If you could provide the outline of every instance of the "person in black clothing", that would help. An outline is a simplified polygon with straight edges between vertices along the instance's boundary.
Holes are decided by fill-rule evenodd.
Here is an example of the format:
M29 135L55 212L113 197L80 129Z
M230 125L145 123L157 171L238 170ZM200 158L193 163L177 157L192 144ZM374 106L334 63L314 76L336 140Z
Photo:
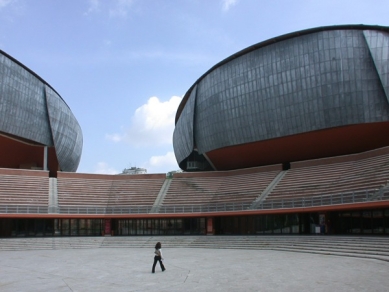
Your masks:
M152 273L155 273L155 267L158 261L159 261L162 272L165 271L165 268L162 261L163 261L163 259L161 247L161 243L159 242L158 242L155 247L155 250L154 254L155 254L154 258L154 262L152 268Z

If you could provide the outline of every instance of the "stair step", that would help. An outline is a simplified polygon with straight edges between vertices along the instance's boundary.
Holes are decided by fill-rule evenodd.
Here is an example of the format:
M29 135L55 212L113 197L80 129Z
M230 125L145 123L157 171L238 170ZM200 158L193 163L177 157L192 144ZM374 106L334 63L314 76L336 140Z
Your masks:
M280 237L274 236L191 236L184 237L164 236L150 236L114 237L78 237L56 238L10 238L0 239L0 251L37 250L83 249L108 248L153 248L155 243L159 241L163 243L163 248L171 249L178 248L231 249L264 250L271 250L317 254L366 258L389 261L389 242L387 237L334 237L284 236Z

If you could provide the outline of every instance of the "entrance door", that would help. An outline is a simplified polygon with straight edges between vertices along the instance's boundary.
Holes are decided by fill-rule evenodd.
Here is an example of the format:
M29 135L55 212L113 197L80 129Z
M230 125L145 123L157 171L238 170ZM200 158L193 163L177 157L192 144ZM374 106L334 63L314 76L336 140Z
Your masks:
M317 213L303 213L301 214L300 215L300 225L301 223L300 230L300 234L316 234L316 227L319 227L319 217Z

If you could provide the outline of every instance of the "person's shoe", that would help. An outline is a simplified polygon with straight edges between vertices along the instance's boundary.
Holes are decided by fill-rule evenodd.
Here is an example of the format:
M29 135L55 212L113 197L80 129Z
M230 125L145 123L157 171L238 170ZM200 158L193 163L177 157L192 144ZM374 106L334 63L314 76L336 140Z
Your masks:
M155 273L153 270L152 273Z
M167 269L163 269L162 272L163 272Z

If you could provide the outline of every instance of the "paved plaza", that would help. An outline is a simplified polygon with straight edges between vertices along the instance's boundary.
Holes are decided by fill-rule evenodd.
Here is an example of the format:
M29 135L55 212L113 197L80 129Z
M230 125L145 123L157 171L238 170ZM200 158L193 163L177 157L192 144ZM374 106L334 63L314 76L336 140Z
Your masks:
M155 274L151 273L154 251L152 245L150 249L142 248L111 248L44 250L0 251L0 292L11 291L388 291L389 283L389 262L376 260L304 253L260 250L181 248L162 248L165 259L166 272L162 272L158 265Z

